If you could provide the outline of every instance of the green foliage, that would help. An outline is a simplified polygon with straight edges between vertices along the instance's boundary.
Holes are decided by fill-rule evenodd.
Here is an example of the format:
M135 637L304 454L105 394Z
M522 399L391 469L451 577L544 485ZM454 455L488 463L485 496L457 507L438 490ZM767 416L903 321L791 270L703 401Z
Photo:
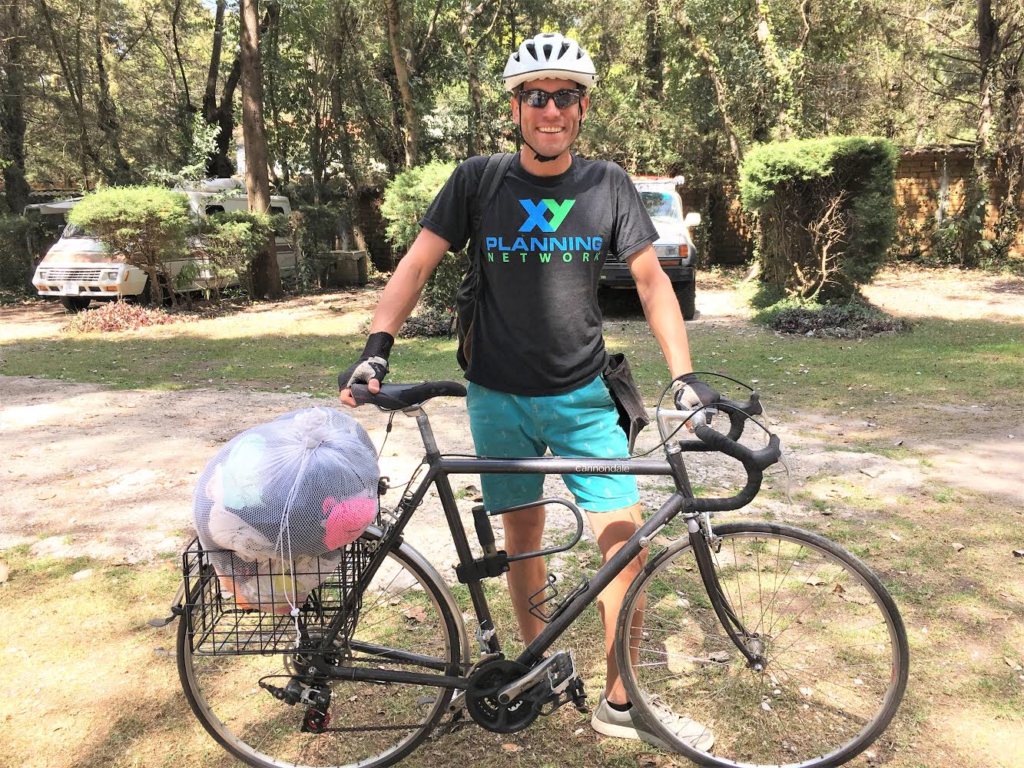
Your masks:
M313 204L308 204L300 206L293 220L292 236L297 254L301 254L301 259L298 265L298 279L301 287L306 288L312 285L322 286L322 281L330 259L329 252L333 249L338 227L339 211L334 206Z
M187 252L187 236L191 225L189 204L185 196L159 187L141 186L137 187L106 188L87 196L72 209L68 217L70 222L93 234L113 252L123 255L128 263L146 271L149 277L153 300L158 304L162 301L162 282L173 287L170 261L184 258ZM175 292L172 287L172 299L176 304Z
M389 239L399 250L408 250L420 231L419 222L432 201L454 170L454 164L435 162L400 173L386 189L381 210L383 216L388 223L386 232ZM465 273L466 259L464 254L448 254L435 270L424 289L421 300L427 308L439 312L449 310L454 302L454 295Z
M420 231L419 222L433 200L455 169L455 164L444 162L433 162L406 171L397 175L386 188L380 212L388 223L386 230L387 237L396 248L403 251L408 250Z
M894 201L897 148L885 139L862 137L832 137L823 139L791 141L760 146L748 154L741 170L740 188L744 209L759 216L760 232L758 252L763 280L790 295L827 301L854 297L859 286L868 283L883 263L895 235L896 216Z
M188 138L185 163L177 172L170 172L155 166L150 166L145 172L146 177L153 183L162 185L191 187L206 177L209 156L215 152L217 139L220 132L220 126L207 124L202 114L195 114Z
M8 289L20 292L27 292L31 286L31 280L35 266L34 257L29 244L33 235L38 228L38 224L23 216L0 216L0 289Z
M274 218L265 213L245 211L229 211L217 213L204 219L201 238L202 250L212 265L217 276L228 280L237 279L252 297L252 284L250 266L266 246L267 241L274 233Z

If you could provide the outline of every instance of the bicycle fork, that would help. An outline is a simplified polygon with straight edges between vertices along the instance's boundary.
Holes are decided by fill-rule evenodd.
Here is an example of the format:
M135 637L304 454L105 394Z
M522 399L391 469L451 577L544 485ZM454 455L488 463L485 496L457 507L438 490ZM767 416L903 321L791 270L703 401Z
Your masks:
M716 573L712 556L712 543L714 539L709 522L705 520L705 525L701 526L698 516L693 516L687 522L690 542L702 580L718 619L734 644L747 660L747 666L757 672L762 672L767 664L767 659L764 655L765 646L759 635L748 631L727 600Z

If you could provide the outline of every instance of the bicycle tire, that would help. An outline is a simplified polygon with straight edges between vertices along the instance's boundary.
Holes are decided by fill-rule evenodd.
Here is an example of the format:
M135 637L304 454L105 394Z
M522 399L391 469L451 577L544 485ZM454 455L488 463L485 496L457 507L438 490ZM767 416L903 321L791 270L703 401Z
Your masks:
M708 766L764 766L812 768L842 765L867 748L884 731L897 711L906 687L910 661L906 632L896 605L878 578L855 556L819 535L773 522L718 525L714 530L722 545L711 556L726 599L748 631L759 635L767 665L759 672L754 670L723 629L703 584L689 540L676 541L648 563L627 592L617 625L616 656L628 696L649 728L663 742L697 764ZM701 724L714 735L714 744L700 750L676 737L667 723L678 729L692 716L687 735L700 733ZM631 637L628 628L637 609L643 610L644 629ZM628 654L632 644L640 662L634 668Z
M422 686L331 680L330 731L319 735L301 732L304 705L288 706L257 685L267 675L281 676L273 683L282 688L295 654L228 656L201 656L192 654L184 615L180 621L177 642L179 676L189 705L207 732L230 754L248 765L264 768L363 766L367 768L391 765L405 758L424 740L444 715L454 689ZM433 653L447 665L442 671L405 664L380 665L381 654L370 656L349 651L348 663L373 660L382 668L459 675L465 634L451 607L456 605L443 581L422 557L404 543L392 550L364 593L364 601L353 639L383 644L423 654ZM389 743L389 734L396 734L397 741ZM377 537L375 531L363 535Z

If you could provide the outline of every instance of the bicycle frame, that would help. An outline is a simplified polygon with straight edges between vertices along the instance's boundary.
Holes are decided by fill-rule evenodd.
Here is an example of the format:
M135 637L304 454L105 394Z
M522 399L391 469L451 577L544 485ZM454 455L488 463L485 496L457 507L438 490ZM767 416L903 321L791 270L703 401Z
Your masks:
M707 451L700 443L675 444L669 449L667 461L642 459L605 459L552 457L505 459L444 457L439 452L427 417L420 407L404 411L417 420L425 450L426 473L415 489L406 492L396 510L396 520L380 541L379 550L385 552L399 540L406 525L432 485L436 488L452 537L461 566L468 569L475 561L449 479L451 475L480 474L571 474L582 475L619 474L673 477L677 490L585 584L586 588L570 596L554 617L515 660L530 668L543 658L543 654L624 568L649 546L654 537L664 526L682 512L687 521L692 547L703 555L697 561L716 612L733 641L752 665L756 660L739 636L746 632L725 599L710 563L710 551L699 521L700 513L692 509L693 493L681 455L683 451ZM468 679L461 677L355 667L331 667L329 673L332 677L379 682L404 682L464 689L468 688ZM500 647L481 581L489 575L465 579L477 619L477 635L482 653L500 653ZM401 657L422 663L427 660L402 652ZM373 652L373 647L353 644L355 648ZM464 673L472 665L465 659ZM383 558L376 558L372 570Z

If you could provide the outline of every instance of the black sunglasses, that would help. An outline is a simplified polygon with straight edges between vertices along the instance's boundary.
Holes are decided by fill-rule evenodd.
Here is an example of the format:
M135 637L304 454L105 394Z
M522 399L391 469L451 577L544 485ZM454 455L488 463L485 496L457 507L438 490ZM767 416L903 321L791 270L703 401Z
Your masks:
M553 93L538 89L521 90L520 97L521 103L536 108L544 108L550 99L553 99L557 108L564 109L579 103L584 94L582 90L572 89L563 89Z

